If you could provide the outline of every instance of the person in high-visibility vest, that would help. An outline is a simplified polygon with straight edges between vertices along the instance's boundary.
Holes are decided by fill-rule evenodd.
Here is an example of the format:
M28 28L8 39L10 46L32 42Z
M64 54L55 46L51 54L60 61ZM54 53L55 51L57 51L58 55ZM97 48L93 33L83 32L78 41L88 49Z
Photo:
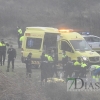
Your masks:
M51 51L51 53L53 60L54 63L52 64L54 65L53 69L54 73L56 76L57 77L58 77L57 68L57 63L58 59L57 58L57 54L53 48Z
M17 29L18 37L18 48L20 48L20 41L19 40L23 33L22 34L22 30L18 25Z
M78 78L79 77L81 66L81 58L79 57L76 58L78 59L74 62L73 66L74 65L73 69L74 67L75 77Z
M47 71L48 73L47 77L50 78L52 78L54 74L53 68L53 64L54 62L53 58L51 54L51 50L47 53L49 54L45 54L45 58L46 56L48 60L48 64L47 68L48 66L47 70L49 71Z
M98 82L100 78L100 65L94 65L95 69L96 70L93 70L92 74L92 78Z
M3 39L1 39L0 46L0 58L1 66L4 65L5 61L6 53L6 44Z
M18 36L19 38L22 34L22 30L19 26L17 28Z
M63 72L65 70L68 60L68 56L67 56L65 51L64 50L62 56L62 60Z
M24 39L24 36L21 36L19 40L20 42L20 48L22 45L22 43Z
M86 70L88 65L83 61L81 61L81 66L80 70L81 68L80 73L80 78L86 78Z
M68 57L68 61L66 67L65 65L65 70L63 71L65 71L64 75L65 73L64 77L67 79L69 75L70 79L72 77L73 69L73 62L72 62L70 57Z

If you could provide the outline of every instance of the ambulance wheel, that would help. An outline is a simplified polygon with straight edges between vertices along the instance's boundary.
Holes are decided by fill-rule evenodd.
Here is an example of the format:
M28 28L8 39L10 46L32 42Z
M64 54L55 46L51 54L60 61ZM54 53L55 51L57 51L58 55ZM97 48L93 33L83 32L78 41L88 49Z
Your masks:
M32 69L38 69L39 67L39 65L33 64L32 65Z

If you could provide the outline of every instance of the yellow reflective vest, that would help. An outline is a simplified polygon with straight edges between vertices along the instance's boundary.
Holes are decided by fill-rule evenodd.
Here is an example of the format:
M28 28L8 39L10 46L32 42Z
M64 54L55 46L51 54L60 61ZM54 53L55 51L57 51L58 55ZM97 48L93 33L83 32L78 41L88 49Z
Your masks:
M100 66L99 65L95 65L95 69L96 69L100 68Z
M7 45L0 42L0 46L5 46Z
M81 65L82 68L85 68L87 65L86 64L82 62Z
M50 56L46 54L45 53L45 57L47 57L48 61L53 61L53 58Z
M82 65L81 64L81 62L80 64L77 60L74 64L74 66Z
M21 34L22 34L22 30L20 29L18 29L18 33Z
M24 36L21 36L19 41L23 41L24 40Z

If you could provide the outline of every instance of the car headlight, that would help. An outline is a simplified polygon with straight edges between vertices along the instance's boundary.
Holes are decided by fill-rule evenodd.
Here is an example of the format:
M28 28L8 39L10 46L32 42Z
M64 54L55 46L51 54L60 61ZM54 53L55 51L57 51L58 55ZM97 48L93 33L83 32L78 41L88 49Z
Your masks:
M84 57L81 58L85 61L89 60L87 58L87 57L82 56Z

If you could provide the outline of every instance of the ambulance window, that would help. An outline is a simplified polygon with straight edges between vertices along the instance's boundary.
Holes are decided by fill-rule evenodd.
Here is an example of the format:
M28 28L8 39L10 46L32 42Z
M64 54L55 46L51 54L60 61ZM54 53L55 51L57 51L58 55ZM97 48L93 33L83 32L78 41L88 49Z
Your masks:
M68 43L65 41L61 41L61 50L63 50L71 52L72 50Z
M42 39L40 38L27 38L26 47L28 49L40 49L41 47Z

